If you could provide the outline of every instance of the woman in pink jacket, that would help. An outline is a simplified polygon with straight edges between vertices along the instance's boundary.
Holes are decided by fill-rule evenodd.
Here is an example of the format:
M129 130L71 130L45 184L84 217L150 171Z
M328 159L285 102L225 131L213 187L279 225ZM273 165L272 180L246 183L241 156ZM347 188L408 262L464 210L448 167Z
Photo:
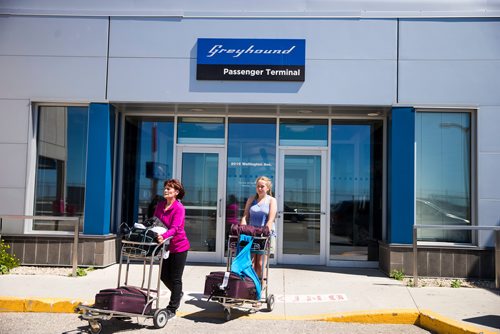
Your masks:
M164 182L164 196L165 200L158 203L154 215L160 219L168 229L164 234L158 236L158 242L162 242L165 239L171 237L169 248L170 253L168 258L163 260L161 276L161 280L171 292L170 301L166 309L167 313L168 319L174 318L177 310L179 308L183 293L182 290L182 278L185 265L190 244L185 231L185 209L180 200L184 197L185 193L184 188L180 181L175 179L171 179Z

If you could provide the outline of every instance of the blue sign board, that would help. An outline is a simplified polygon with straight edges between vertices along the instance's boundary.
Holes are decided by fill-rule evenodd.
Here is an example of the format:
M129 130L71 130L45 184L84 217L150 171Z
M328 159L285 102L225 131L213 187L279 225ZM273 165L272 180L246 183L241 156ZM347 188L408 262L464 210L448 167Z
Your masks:
M274 81L304 81L305 75L305 40L301 39L217 39L199 38L197 48L197 80L204 80Z

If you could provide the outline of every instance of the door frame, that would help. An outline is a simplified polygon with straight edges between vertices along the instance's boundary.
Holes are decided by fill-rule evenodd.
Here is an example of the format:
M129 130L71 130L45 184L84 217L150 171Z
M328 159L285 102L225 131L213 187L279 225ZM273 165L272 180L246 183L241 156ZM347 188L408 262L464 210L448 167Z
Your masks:
M224 230L225 226L224 222L225 216L225 208L226 198L225 194L226 160L226 151L223 146L189 145L177 145L176 149L173 174L175 178L182 180L182 161L183 153L214 153L219 155L218 168L217 198L216 218L216 233L215 252L189 251L187 260L190 261L199 262L224 263L224 246L225 242L224 237Z
M308 148L303 148L281 147L279 150L276 196L278 204L277 222L276 226L277 232L277 247L276 254L278 263L287 264L298 264L323 265L327 264L328 247L327 243L329 230L328 187L329 182L327 178L328 174L328 148L318 148L314 147ZM283 223L284 201L284 159L286 155L320 156L321 160L321 181L320 230L320 255L297 255L283 254Z

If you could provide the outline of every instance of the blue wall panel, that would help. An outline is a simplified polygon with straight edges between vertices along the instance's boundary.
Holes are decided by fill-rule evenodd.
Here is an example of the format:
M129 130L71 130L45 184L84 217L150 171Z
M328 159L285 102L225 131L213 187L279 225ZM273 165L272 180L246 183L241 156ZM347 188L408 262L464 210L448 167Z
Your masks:
M84 234L91 235L105 235L110 233L111 202L112 180L112 126L110 114L112 106L108 104L102 104L92 103L89 107L89 124L87 165L86 194L84 216L85 221L84 226Z
M415 188L414 184L415 166L414 162L415 122L415 113L413 108L393 108L391 122L389 129L389 170L390 178L388 187L389 201L388 216L390 220L388 227L389 235L389 243L412 244L412 227L414 223L414 196Z

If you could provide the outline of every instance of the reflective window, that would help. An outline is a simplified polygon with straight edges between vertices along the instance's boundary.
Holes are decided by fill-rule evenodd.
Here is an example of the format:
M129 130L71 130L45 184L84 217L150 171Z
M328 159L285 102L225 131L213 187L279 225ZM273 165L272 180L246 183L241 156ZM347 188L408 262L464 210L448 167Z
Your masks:
M179 144L224 144L225 131L224 126L224 119L222 118L189 117L180 117L178 124L178 131L177 135Z
M378 245L376 240L381 239L382 177L382 122L376 121L371 123L339 123L332 125L331 134L331 195L330 218L330 260L378 260Z
M276 119L236 118L231 118L228 125L227 172L227 181L226 234L231 224L237 223L241 218L245 203L247 198L255 193L255 180L260 176L264 175L274 180L275 172L276 148Z
M37 140L37 160L35 190L35 201L34 214L42 216L83 216L84 208L86 167L88 112L88 107L56 107L44 106L39 108ZM32 230L69 231L74 231L72 223L60 222L34 221ZM82 224L79 231L83 230Z
M460 112L443 113L435 112L417 112L416 117L416 128L417 162L416 169L416 224L443 225L471 225L471 210L470 187L471 183L470 168L471 154L470 113ZM418 231L418 240L466 243L471 243L471 232L467 231L435 230L427 230L423 229Z
M140 222L153 215L156 203L163 198L163 182L172 177L173 151L174 141L173 137L174 129L173 118L147 117L127 117L125 121L125 134L123 180L122 220L130 224L134 222Z
M321 177L321 157L312 155L286 155L283 162L284 166L283 173L284 183L283 206L283 254L320 255L321 190L323 183Z
M281 146L327 146L328 133L327 120L305 119L282 119L280 122L280 137L279 142Z
M218 178L219 160L218 154L214 153L188 153L184 152L182 158L182 179L186 194L183 200L183 204L186 210L185 229L190 241L192 251L202 251L215 252L216 246L218 186L219 182Z

